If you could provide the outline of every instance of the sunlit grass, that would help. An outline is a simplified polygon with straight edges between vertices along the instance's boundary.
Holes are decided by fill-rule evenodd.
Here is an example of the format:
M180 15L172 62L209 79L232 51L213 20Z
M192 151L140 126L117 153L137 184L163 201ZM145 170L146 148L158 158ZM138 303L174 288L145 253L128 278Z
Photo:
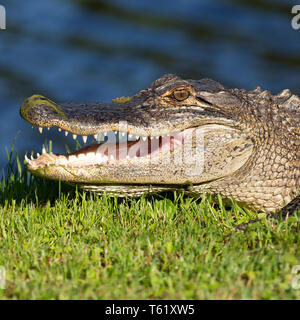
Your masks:
M233 226L258 217L258 213L241 210L235 202L230 209L224 207L220 198L218 205L213 204L210 198L194 199L176 193L122 200L105 196L101 197L55 182L31 176L24 168L21 161L10 150L8 166L4 169L0 191L0 265L6 268L6 289L0 291L0 298L5 299L209 299L300 299L300 290L292 289L292 266L300 264L300 235L299 218L293 217L284 222L266 220L251 226L245 231L237 231Z

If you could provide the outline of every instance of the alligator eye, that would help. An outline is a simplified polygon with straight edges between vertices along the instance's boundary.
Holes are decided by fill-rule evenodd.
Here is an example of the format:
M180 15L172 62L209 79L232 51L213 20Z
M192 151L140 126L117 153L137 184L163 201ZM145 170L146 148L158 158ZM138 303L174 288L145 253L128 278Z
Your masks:
M174 98L179 101L182 101L188 98L189 96L189 91L183 89L181 90L175 90L173 93Z

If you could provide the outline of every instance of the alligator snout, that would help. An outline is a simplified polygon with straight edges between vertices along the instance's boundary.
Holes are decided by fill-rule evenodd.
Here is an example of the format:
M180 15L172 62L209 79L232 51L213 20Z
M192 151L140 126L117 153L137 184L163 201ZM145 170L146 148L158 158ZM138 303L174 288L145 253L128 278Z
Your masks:
M21 107L20 112L21 116L27 121L32 124L36 124L42 127L45 126L52 126L54 120L58 121L67 120L67 116L64 111L62 107L57 104L49 99L41 95L36 94L26 99L23 103Z
M110 103L88 102L80 103L67 103L59 104L41 95L37 95L37 94L25 99L20 109L20 113L23 118L32 125L36 125L40 128L57 126L61 130L65 130L76 135L93 135L103 131L112 130L113 125L122 119L126 103L127 102L119 103L112 102Z

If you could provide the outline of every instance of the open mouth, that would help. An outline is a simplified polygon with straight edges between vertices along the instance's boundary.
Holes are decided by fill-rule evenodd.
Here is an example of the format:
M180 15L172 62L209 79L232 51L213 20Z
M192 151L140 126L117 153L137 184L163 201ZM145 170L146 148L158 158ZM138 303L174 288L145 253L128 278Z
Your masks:
M160 136L138 136L125 132L113 131L101 133L105 140L99 142L99 135L93 135L94 139L90 145L86 145L88 136L82 136L84 147L77 151L69 154L55 154L51 152L47 152L43 145L41 154L37 153L36 158L32 156L30 160L25 154L25 160L30 170L36 170L48 166L60 166L73 168L102 165L107 165L124 161L138 161L139 159L146 158L150 160L160 156L160 154L171 153L177 148L183 145L186 138L193 135L194 128L190 128L182 131ZM77 140L77 135L73 134L73 138ZM42 132L42 127L38 127L41 134ZM68 131L65 131L65 135L68 136ZM59 127L58 131L62 131Z

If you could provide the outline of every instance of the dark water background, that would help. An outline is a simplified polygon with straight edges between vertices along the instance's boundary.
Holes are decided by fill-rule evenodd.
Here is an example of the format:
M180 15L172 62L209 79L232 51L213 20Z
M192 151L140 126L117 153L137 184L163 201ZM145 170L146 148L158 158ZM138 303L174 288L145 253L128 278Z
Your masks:
M232 0L174 0L170 1L156 0L108 0L104 1L88 0L10 0L0 2L6 7L7 19L7 29L0 32L0 169L6 164L5 147L10 148L15 136L19 132L16 147L21 156L27 151L34 150L39 153L45 138L54 140L54 152L65 152L64 144L75 145L70 136L66 138L55 129L46 132L42 136L19 116L19 108L24 98L36 93L44 95L57 102L77 100L109 101L113 98L121 96L131 96L165 73L174 73L186 78L212 77L229 87L243 87L249 90L258 85L275 93L285 88L289 88L300 95L300 30L296 31L291 28L291 9L298 1L270 0L248 0L244 1Z

